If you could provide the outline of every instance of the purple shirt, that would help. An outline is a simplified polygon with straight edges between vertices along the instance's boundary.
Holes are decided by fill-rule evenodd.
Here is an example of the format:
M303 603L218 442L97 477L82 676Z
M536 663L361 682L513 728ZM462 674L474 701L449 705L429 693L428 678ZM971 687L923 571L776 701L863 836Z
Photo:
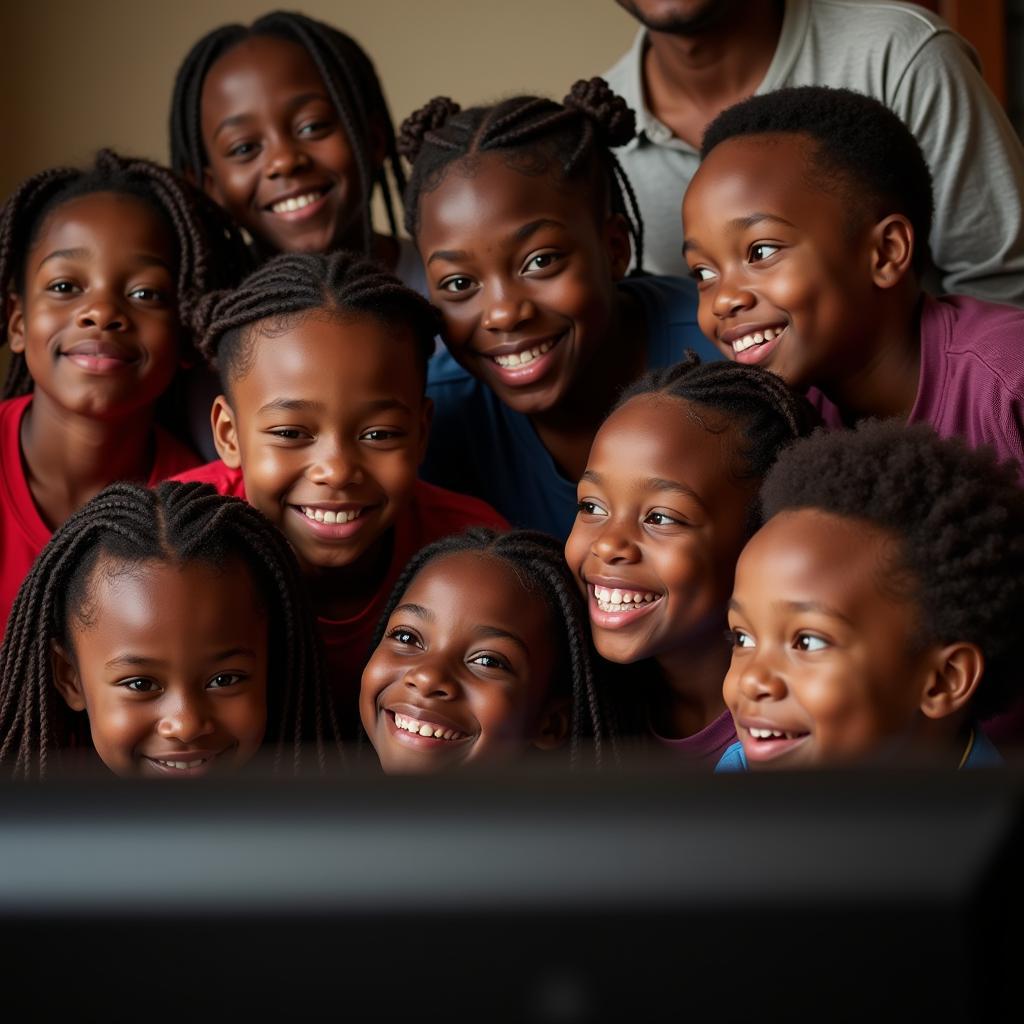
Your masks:
M916 400L907 420L908 424L923 422L931 424L941 437L961 436L973 447L991 445L1001 460L1014 460L1024 480L1024 309L987 302L964 296L947 296L937 299L924 295L921 316L920 378ZM821 412L827 425L834 427L843 425L837 410L820 392L812 388L807 395Z
M680 739L672 739L659 736L651 725L650 734L658 745L690 761L704 763L713 769L727 748L738 739L731 714L726 711L696 734Z

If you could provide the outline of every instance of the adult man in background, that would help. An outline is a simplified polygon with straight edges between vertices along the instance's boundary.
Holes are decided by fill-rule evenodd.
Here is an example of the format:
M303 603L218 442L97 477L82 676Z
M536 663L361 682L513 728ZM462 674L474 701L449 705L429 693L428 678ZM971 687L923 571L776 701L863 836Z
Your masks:
M638 138L617 153L638 195L645 228L645 270L666 274L683 274L679 209L684 191L695 171L703 128L722 110L748 96L788 86L821 85L853 89L881 100L905 121L917 137L933 175L936 211L930 245L936 272L926 281L931 291L961 293L1024 306L1024 150L1003 111L981 77L975 52L939 18L917 5L870 0L616 0L643 25L630 51L604 76L637 113Z

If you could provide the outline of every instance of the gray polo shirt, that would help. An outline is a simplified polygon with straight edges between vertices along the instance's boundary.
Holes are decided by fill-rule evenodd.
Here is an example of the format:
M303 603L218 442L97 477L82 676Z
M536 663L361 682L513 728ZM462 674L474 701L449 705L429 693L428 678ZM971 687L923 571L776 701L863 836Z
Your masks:
M915 5L867 0L787 0L778 48L757 94L788 86L817 85L848 88L879 98L907 123L918 139L933 174L936 211L930 247L941 279L927 282L931 289L1024 305L1024 150L1010 123L979 73L977 54L939 18ZM638 114L638 138L616 152L637 193L645 228L645 269L658 274L684 274L680 212L682 196L699 163L697 150L678 138L647 109L642 78L646 31L640 30L630 50L604 77Z

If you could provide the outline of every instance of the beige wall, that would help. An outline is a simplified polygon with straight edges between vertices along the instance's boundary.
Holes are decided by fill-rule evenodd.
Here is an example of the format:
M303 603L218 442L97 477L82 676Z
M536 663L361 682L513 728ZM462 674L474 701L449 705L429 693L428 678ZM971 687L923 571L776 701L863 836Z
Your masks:
M0 197L4 197L24 176L53 164L85 162L100 145L166 161L168 105L175 71L191 44L211 28L233 21L247 22L274 7L251 0L0 0L0 40L4 44L0 71ZM446 93L465 105L519 92L533 92L561 97L575 79L602 72L629 46L636 24L610 0L308 0L297 7L309 15L333 23L356 37L375 61L396 123L431 96Z

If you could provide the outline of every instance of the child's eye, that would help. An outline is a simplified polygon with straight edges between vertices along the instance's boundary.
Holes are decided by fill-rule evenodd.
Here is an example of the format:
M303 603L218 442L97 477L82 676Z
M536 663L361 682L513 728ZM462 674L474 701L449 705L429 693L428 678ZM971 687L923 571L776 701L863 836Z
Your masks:
M682 525L686 522L680 517L671 515L665 512L655 511L650 511L643 521L646 523L659 526L676 525Z
M387 637L394 640L400 644L408 646L422 646L419 636L413 631L405 627L396 627L387 633Z
M81 290L78 285L69 280L58 280L48 285L46 290L55 293L65 295L72 294Z
M403 436L402 432L397 430L384 428L379 428L366 431L360 435L360 440L367 441L389 441Z
M156 691L159 687L154 680L139 677L122 681L119 685L132 692L139 693L148 693Z
M757 262L768 258L778 252L781 247L766 243L757 243L750 248L750 262Z
M333 126L331 122L325 121L312 121L301 125L297 130L297 134L302 135L311 135L328 130Z
M472 278L461 275L457 275L445 279L439 283L439 290L454 293L464 293L470 291L474 285Z
M699 266L691 269L691 276L699 283L703 283L712 280L716 275L710 268Z
M237 673L219 673L211 679L207 685L208 689L216 689L230 687L242 681L243 676Z
M806 652L815 652L823 650L829 647L829 643L822 638L812 634L802 633L796 639L794 646L799 650Z
M528 259L524 267L524 272L544 270L552 266L558 262L563 258L561 253L556 252L546 252L536 254Z
M285 427L283 428L271 428L268 433L275 437L286 440L296 440L300 439L304 436L304 432L298 428L291 428Z
M165 302L167 297L164 292L153 288L145 287L134 288L129 294L129 297L148 303L156 303Z
M255 151L257 147L256 143L248 141L242 141L230 147L227 152L227 157L244 157L250 155Z
M600 516L605 516L609 513L595 501L588 499L583 499L578 502L577 508L578 514Z
M752 637L746 632L738 628L734 628L727 631L727 638L731 646L735 648L754 648L756 645Z
M481 667L492 669L509 670L509 665L505 660L491 653L481 653L470 659L470 664L475 664Z

